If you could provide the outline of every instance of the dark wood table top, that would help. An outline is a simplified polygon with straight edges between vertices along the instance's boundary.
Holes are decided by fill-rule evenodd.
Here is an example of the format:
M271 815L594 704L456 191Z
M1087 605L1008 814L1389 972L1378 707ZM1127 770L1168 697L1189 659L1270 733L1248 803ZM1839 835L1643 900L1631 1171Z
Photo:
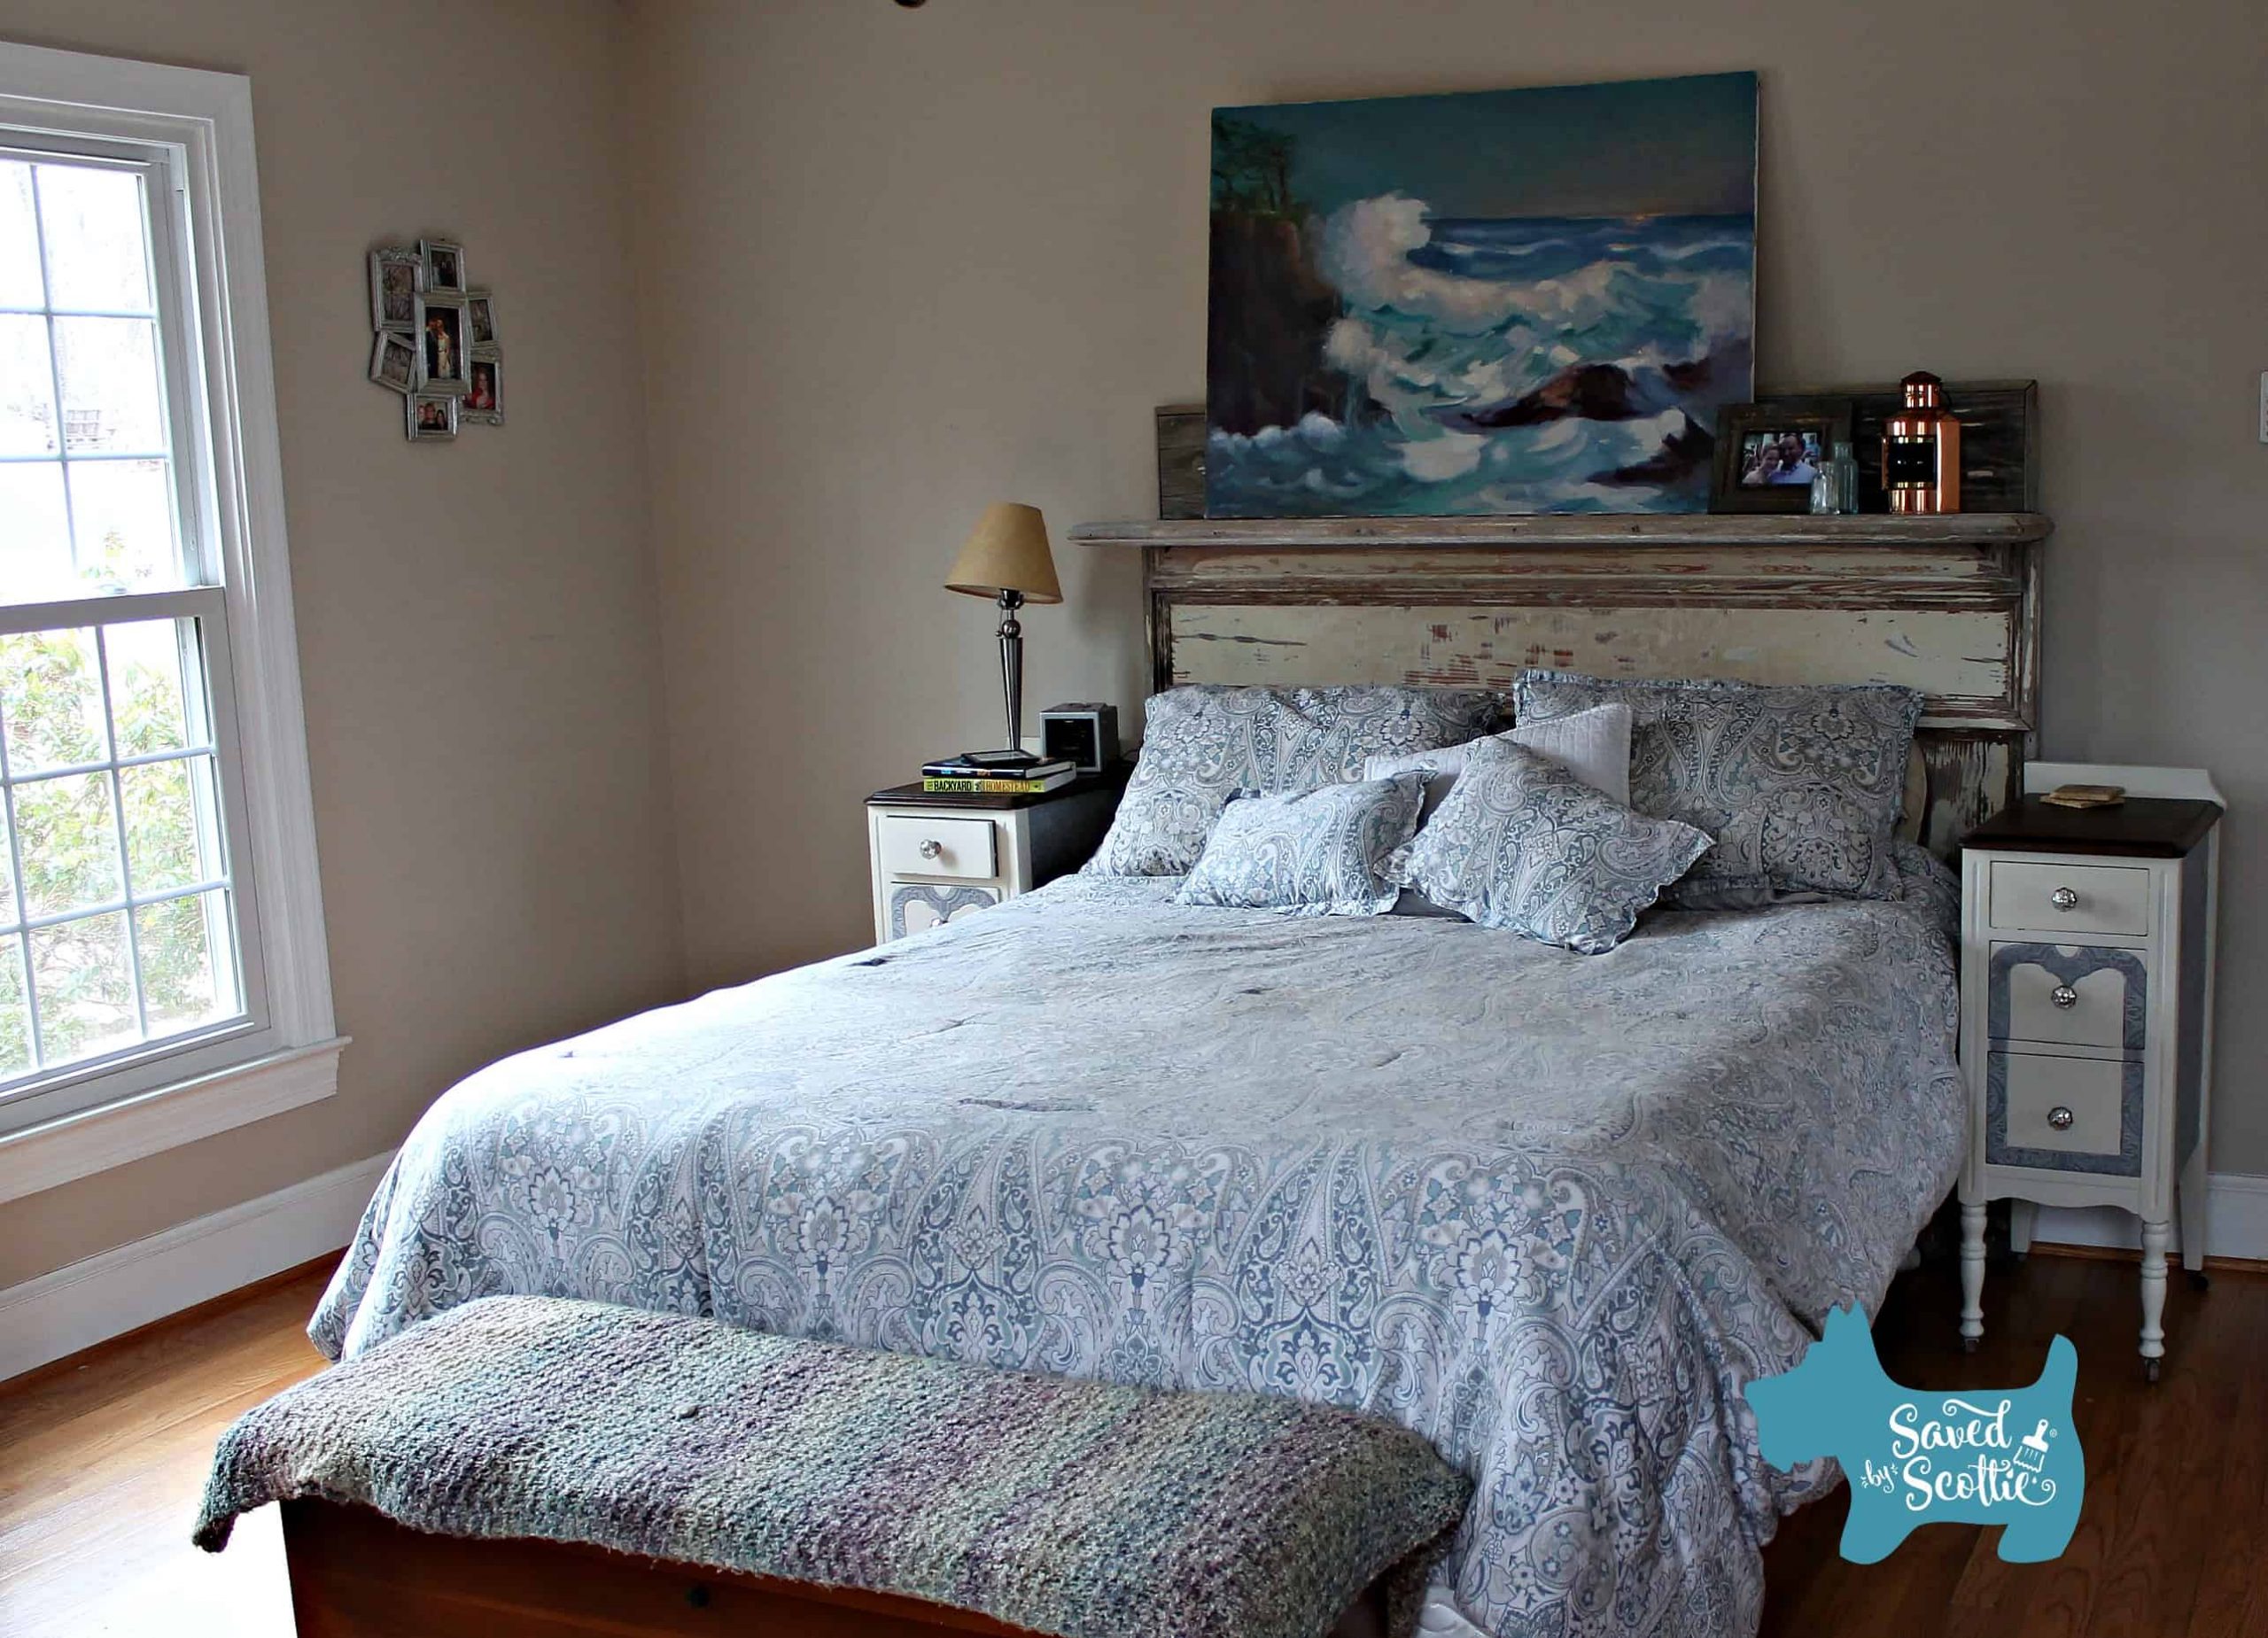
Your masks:
M875 791L866 799L869 804L932 806L997 811L1014 810L1105 789L1114 790L1123 786L1132 772L1133 762L1124 759L1099 773L1080 775L1051 791L1032 794L929 793L919 780Z
M1989 819L1962 839L1964 847L2080 854L2115 854L2156 858L2183 858L2202 842L2223 814L2220 805L2204 800L2131 797L2117 806L2077 810L2047 803L2040 796L2028 796Z

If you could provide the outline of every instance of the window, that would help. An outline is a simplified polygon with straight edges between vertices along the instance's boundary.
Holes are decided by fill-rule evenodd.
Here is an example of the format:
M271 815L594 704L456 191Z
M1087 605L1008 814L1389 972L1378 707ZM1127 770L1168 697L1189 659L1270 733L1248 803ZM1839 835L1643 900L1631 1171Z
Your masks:
M268 369L247 89L240 78L0 45L0 1199L324 1094L335 1082L335 1055L314 861ZM70 1137L29 1169L19 1138ZM143 1137L87 1117L134 1112ZM157 1113L151 1100L171 1088L195 1094ZM262 1070L247 1098L226 1071Z

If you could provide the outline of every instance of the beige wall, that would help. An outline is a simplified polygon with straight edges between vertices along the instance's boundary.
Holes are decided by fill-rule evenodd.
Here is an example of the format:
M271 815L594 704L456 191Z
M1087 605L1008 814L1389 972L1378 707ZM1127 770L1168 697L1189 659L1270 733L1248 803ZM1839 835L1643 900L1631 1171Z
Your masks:
M2218 1119L2221 1168L2268 1173L2268 1108L2261 1085L2268 803L2268 454L2254 433L2268 219L2257 206L2268 131L2268 17L2255 0L2193 0L2155 11L2101 0L1910 0L1896 6L1700 0L1200 3L1196 0L942 0L921 10L826 0L756 6L684 1L640 6L632 68L657 537L688 957L695 980L718 981L852 945L867 936L858 797L929 753L989 735L996 683L985 605L937 589L950 552L984 501L1010 496L1042 504L1054 524L1153 514L1150 408L1202 393L1207 112L1214 105L1755 67L1764 74L1759 369L1767 384L1888 379L1921 365L1955 377L2037 376L2043 384L2047 503L2061 520L2048 563L2045 750L2058 757L2210 765L2231 797ZM1059 547L1069 603L1029 615L1032 699L1139 696L1135 567Z
M2222 1168L2268 1173L2268 1108L2258 1094L2268 940L2258 929L2268 795L2268 454L2252 433L2268 224L2256 207L2268 28L2251 0L2191 0L2167 14L2092 0L1913 0L1899 8L1677 0L1579 7L1530 1L937 0L934 4L574 0L4 0L0 37L245 71L254 77L294 567L338 1014L355 1036L336 1099L0 1208L0 1285L387 1147L447 1083L489 1057L680 992L853 945L867 936L860 796L932 751L990 737L997 710L989 608L937 586L959 536L989 499L1029 499L1056 523L1152 513L1151 407L1202 392L1207 111L1215 105L1757 67L1765 78L1760 369L1767 383L1886 378L1911 368L2043 380L2050 509L2046 749L2056 756L2210 765L2232 797L2219 1111ZM424 229L462 234L476 276L497 286L513 374L511 426L414 450L362 371L365 248ZM1069 602L1029 613L1030 699L1140 696L1136 566L1058 545Z
M4 0L0 38L246 72L253 81L291 553L338 1016L353 1036L334 1099L0 1207L0 1285L392 1146L431 1098L488 1058L680 993L678 888L661 746L659 664L631 299L621 110L624 12L608 0L391 0L381 5L336 0ZM423 231L461 235L476 279L494 286L511 377L508 428L469 430L456 446L408 446L398 400L363 380L370 343L364 251Z

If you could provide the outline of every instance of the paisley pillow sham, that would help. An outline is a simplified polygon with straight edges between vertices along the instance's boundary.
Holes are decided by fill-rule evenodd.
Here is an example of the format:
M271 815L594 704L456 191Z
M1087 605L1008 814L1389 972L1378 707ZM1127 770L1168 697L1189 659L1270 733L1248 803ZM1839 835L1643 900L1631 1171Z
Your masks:
M1145 743L1111 827L1086 872L1111 875L1179 875L1191 870L1231 795L1239 790L1281 792L1358 780L1367 757L1453 746L1503 725L1503 696L1490 692L1374 686L1280 689L1192 684L1153 696L1147 704Z
M1293 915L1377 915L1393 907L1401 889L1381 874L1384 860L1408 842L1416 828L1426 775L1413 771L1385 779L1330 785L1294 793L1240 792L1231 796L1175 898L1179 904L1279 910Z
M1584 783L1565 767L1520 745L1493 738L1470 749L1464 768L1439 810L1406 850L1388 862L1387 875L1485 926L1512 929L1542 942L1592 955L1610 951L1632 931L1638 915L1711 847L1705 833L1676 820L1645 818Z
M1903 897L1892 846L1921 695L1896 684L1760 686L1730 681L1609 679L1531 670L1517 684L1519 720L1529 725L1619 700L1634 710L1630 803L1642 813L1695 825L1716 839L1714 847L1672 897L1697 908L1771 902L1774 895L1804 891L1889 900Z

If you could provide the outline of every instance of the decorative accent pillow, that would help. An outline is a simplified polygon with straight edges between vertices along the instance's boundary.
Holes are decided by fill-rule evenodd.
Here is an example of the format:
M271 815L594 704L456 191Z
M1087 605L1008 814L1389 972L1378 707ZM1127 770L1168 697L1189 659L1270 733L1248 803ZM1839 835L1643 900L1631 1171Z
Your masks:
M1491 736L1526 747L1557 762L1616 802L1627 805L1632 720L1630 709L1619 702ZM1363 777L1373 780L1415 768L1430 773L1418 821L1421 827L1433 818L1461 772L1473 741L1460 745L1393 757L1373 756L1366 761ZM1458 911L1436 904L1414 889L1406 889L1388 913L1399 916L1461 917Z
M1705 833L1676 820L1647 819L1593 788L1564 766L1507 740L1491 739L1470 749L1465 767L1437 812L1403 853L1388 862L1388 875L1485 926L1513 929L1542 942L1591 954L1609 951L1634 928L1638 915L1712 846Z
M1492 737L1526 747L1566 767L1586 783L1620 803L1628 805L1633 714L1627 705L1617 702L1531 725L1521 725ZM1366 760L1362 777L1372 780L1410 771L1424 771L1430 775L1420 823L1436 811L1464 766L1475 741L1462 744L1394 756L1374 755Z
M1174 900L1181 904L1274 909L1301 916L1381 914L1393 905L1401 889L1381 873L1384 861L1409 841L1417 825L1426 776L1413 771L1387 779L1331 785L1293 794L1238 793L1231 798Z
M1085 871L1108 875L1178 875L1190 871L1231 792L1281 792L1357 780L1369 756L1427 749L1467 741L1502 724L1504 715L1502 695L1480 691L1378 687L1284 689L1191 684L1154 696L1148 702L1144 744L1110 829Z
M1770 686L1724 681L1609 679L1531 670L1518 683L1518 717L1528 726L1619 699L1635 710L1630 802L1641 813L1691 823L1715 837L1715 847L1673 897L1699 907L1773 902L1774 894L1807 892L1895 900L1904 890L1891 848L1921 695L1891 684Z

